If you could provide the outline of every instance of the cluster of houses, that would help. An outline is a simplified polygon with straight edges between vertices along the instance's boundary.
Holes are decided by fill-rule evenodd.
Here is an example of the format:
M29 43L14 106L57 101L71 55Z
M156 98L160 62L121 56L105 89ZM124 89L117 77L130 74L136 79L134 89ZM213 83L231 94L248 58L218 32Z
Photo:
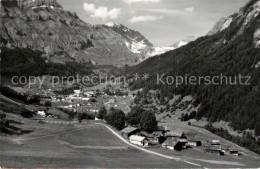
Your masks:
M200 140L196 139L195 134L191 133L192 134L184 134L184 132L177 130L169 130L166 128L162 126L158 126L156 131L152 132L154 133L149 133L141 130L134 127L128 127L122 130L122 135L126 138L132 143L141 146L156 145L160 145L164 148L172 150L180 151L189 147L194 147L201 146L202 144Z
M76 104L71 104L64 106L56 106L59 108L66 109L70 110L74 112L85 112L98 113L98 112L100 108L100 106L95 104L89 103L74 103Z
M89 112L96 113L99 111L100 107L99 105L91 103L91 98L97 97L95 96L100 93L96 92L98 91L86 91L84 92L80 90L74 90L74 93L69 95L58 95L54 94L51 90L44 90L42 89L41 93L37 93L38 96L40 100L40 103L44 104L47 100L53 103L56 103L52 105L56 105L53 107L67 109L76 112ZM43 117L47 117L48 115L46 108L42 107L40 110L35 111L36 113L37 114Z
M137 128L133 127L128 127L122 130L121 132L123 136L127 139L133 144L144 147L155 145L162 145L160 146L164 148L170 150L181 151L185 149L196 147L201 147L202 145L202 141L196 135L196 133L184 133L183 131L179 130L170 130L166 128L168 127L158 126L156 131L152 133L148 133ZM234 155L240 155L238 150L232 149L228 147L221 145L219 140L208 140L206 144L204 146L204 152L209 153L211 153L219 155L223 155L228 152L229 154Z
M225 155L223 154L228 153L232 155L237 156L241 155L241 154L238 149L230 148L230 147L225 145L221 145L220 141L218 140L209 140L208 139L207 144L204 148L204 151L207 153L211 153L219 155Z
M80 90L74 90L74 93L73 93L69 95L58 95L53 93L50 89L48 90L41 89L43 90L39 93L37 93L37 94L41 101L45 101L47 100L53 102L66 102L83 101L89 101L91 97L96 97L97 94L101 94L97 91L86 91L84 92Z

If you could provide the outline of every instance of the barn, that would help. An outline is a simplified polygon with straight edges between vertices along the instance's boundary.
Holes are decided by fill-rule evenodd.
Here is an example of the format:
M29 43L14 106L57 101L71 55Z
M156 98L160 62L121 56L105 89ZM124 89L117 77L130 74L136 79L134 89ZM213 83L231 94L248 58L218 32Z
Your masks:
M187 145L193 147L197 147L202 145L202 142L198 139L196 138L196 134L195 133L191 133L189 134L185 134L186 137L188 141Z
M162 145L162 147L168 149L178 151L182 151L185 147L185 143L182 142L178 139L174 139L168 138Z

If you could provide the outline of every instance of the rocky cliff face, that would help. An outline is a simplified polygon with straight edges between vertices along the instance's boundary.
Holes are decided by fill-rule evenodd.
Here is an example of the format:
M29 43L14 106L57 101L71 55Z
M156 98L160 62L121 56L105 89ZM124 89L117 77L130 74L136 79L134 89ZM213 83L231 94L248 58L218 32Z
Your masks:
M224 17L219 20L213 27L209 32L208 35L212 35L224 30L225 29L230 26L231 23L233 19L233 17L231 16L227 18Z
M121 66L127 64L136 64L142 56L141 53L136 53L130 50L126 43L129 41L128 34L124 35L118 33L119 29L112 29L108 26L92 25L80 20L76 14L68 11L63 10L61 6L54 0L6 0L1 1L0 20L0 35L1 41L0 46L24 48L31 48L29 49L44 51L47 60L53 62L59 62L63 63L67 61L87 62L92 61L98 64L107 64ZM120 26L124 29L128 29L126 27Z
M222 31L230 27L231 26L236 27L239 29L238 30L234 36L229 39L230 41L239 35L243 34L244 30L248 28L252 23L253 25L253 20L259 15L260 11L260 0L252 0L239 10L239 12L232 15L226 18L221 18L209 32L208 35L213 35ZM255 28L254 38L253 42L256 48L260 48L260 25L257 25ZM227 39L223 39L224 43L228 43Z

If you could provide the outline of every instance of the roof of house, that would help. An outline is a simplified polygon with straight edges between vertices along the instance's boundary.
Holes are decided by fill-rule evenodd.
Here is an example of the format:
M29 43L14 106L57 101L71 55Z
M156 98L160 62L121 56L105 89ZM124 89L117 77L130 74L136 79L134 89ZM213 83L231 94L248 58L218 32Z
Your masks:
M184 134L184 132L180 130L172 130L168 132L167 131L166 136L172 137L170 136L177 137L182 137Z
M137 128L133 127L128 127L124 129L123 128L122 132L128 134L137 130L139 130Z
M133 136L130 136L130 139L134 141L139 141L140 142L146 139L145 137L135 135L131 135Z
M212 150L221 150L221 146L215 146L209 145L211 146L205 146L205 149Z
M191 135L191 133L187 134L185 132L185 135L188 141L198 141L198 139L196 137L196 133L192 133Z
M178 139L173 139L169 138L165 140L162 145L165 146L174 146L179 142Z
M219 146L220 142L219 140L210 140L210 142L209 140L210 144L218 144Z
M163 126L157 126L157 131L166 131L165 127Z

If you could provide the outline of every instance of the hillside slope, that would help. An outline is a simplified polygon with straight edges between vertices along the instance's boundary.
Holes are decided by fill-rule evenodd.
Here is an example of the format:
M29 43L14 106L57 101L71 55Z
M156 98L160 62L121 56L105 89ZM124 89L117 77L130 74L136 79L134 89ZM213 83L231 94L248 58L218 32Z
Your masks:
M256 135L260 135L259 127L260 115L260 71L259 67L260 59L259 33L260 27L260 0L251 0L246 6L240 9L240 11L232 16L232 22L224 30L222 26L220 30L215 30L212 36L208 36L202 37L191 43L178 49L171 51L160 56L151 58L140 64L128 70L129 76L135 73L143 74L146 73L150 74L150 78L147 81L143 80L138 80L132 84L132 88L161 89L160 97L163 102L165 97L172 98L173 93L178 94L187 95L192 94L197 98L197 102L203 104L197 113L197 118L207 117L212 122L219 120L223 120L228 121L233 128L238 130L255 129ZM185 76L189 77L194 76L198 77L203 76L208 76L212 77L222 75L234 77L240 74L243 76L250 76L250 86L236 85L181 85L181 86L157 84L157 74L168 76Z

